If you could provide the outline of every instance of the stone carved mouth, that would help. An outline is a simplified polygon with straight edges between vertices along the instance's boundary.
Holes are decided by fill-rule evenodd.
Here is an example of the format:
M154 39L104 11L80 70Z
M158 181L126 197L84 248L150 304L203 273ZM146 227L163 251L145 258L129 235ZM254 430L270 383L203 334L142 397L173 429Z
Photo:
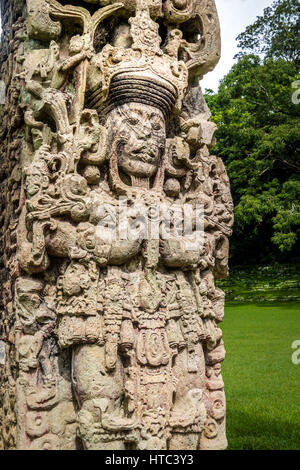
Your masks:
M152 163L152 161L156 159L157 156L156 149L152 149L151 147L143 146L144 147L140 147L132 151L132 156L136 159L140 160L146 163Z
M149 153L139 153L134 156L137 157L138 160L140 160L145 163L152 163L156 156L154 155L149 155Z

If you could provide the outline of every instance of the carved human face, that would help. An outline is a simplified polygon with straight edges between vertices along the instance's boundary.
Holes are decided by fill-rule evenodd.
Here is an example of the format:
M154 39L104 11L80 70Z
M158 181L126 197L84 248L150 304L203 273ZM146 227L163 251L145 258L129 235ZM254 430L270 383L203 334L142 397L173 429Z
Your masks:
M41 169L33 167L28 171L25 185L26 192L28 197L32 197L37 194L40 190L41 188L45 188L48 186L49 180L47 176L41 173Z
M22 292L21 290L18 294L18 301L19 305L23 307L26 311L31 313L36 312L39 307L41 302L40 298L38 294L34 292Z
M121 171L129 176L134 176L142 178L149 178L156 173L165 147L166 134L165 127L165 121L161 111L151 106L137 103L132 103L123 105L111 112L111 127L113 134L113 141L118 144L118 166Z
M78 35L71 37L69 48L70 54L76 54L80 52L83 49L84 45L84 41L82 37Z
M26 331L34 325L41 303L40 292L34 289L34 287L30 285L30 281L28 282L25 280L24 282L20 281L17 285L16 290L16 308L18 316L21 322L23 327Z
M79 263L72 262L66 270L63 280L63 289L65 293L69 296L78 295L82 293L82 289L87 289L90 281L89 277L88 270L85 266Z

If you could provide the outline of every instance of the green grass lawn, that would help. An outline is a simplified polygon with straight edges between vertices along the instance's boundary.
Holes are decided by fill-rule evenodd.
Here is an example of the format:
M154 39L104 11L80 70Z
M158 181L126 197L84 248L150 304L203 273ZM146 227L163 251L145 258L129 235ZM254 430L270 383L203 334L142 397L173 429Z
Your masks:
M227 304L225 312L225 318L222 328L227 354L223 367L223 375L227 400L227 435L229 443L229 449L250 450L300 449L300 366L292 363L291 356L294 351L291 347L292 342L300 339L300 303L287 303L251 304Z

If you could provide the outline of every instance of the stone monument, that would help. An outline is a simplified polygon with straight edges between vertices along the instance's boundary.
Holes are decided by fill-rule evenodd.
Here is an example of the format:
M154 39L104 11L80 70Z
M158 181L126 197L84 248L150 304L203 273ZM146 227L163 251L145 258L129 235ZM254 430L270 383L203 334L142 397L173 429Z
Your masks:
M221 368L225 353L220 324L224 314L224 293L215 286L215 280L228 275L228 240L233 222L233 208L228 178L222 161L209 153L216 129L199 85L201 78L215 67L220 55L220 34L218 17L214 0L67 0L0 0L3 27L1 65L0 231L0 370L0 449L51 450L201 450L226 448L225 399Z

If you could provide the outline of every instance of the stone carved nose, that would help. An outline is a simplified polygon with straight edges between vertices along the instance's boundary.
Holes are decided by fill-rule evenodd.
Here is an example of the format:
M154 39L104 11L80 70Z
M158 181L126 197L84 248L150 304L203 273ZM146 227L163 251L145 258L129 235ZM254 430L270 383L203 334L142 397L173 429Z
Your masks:
M151 123L150 123L146 121L146 122L143 123L143 127L142 132L144 137L151 137L152 132L152 128Z

